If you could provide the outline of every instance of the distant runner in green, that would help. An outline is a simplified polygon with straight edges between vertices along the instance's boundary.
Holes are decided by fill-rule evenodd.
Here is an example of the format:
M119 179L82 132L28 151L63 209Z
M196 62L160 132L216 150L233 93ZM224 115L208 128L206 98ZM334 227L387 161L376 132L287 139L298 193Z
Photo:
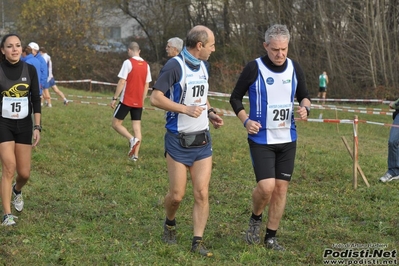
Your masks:
M325 71L320 75L319 76L319 92L317 96L317 98L322 98L322 102L325 103L327 89L327 85L329 82L329 80L326 71Z

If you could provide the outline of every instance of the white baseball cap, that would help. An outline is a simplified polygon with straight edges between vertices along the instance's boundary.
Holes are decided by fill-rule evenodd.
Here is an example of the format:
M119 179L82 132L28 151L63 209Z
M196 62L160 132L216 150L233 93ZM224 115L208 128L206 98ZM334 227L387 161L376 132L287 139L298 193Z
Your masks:
M41 50L40 49L38 44L34 42L32 42L28 44L28 46L37 51Z

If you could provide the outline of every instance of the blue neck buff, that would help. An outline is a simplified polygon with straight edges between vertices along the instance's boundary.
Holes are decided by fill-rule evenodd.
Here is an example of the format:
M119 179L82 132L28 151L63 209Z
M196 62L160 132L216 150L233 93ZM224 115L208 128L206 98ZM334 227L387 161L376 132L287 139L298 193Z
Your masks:
M199 66L201 62L202 61L196 58L187 51L186 47L184 47L182 51L182 53L186 61L190 63L194 66Z

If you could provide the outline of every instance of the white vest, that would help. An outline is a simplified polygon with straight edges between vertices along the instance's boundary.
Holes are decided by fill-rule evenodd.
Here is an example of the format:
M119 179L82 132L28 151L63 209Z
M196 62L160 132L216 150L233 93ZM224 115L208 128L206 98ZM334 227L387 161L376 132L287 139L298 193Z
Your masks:
M259 57L256 61L259 69L259 75L257 80L251 87L249 92L250 104L250 119L260 122L262 126L258 134L253 135L249 134L248 138L259 144L275 144L292 142L296 140L296 132L294 120L294 100L297 82L292 61L287 58L287 67L283 72L279 73L274 72L267 68Z
M193 70L186 66L186 65L179 56L174 57L180 64L182 71L182 77L180 81L172 86L170 90L171 95L170 99L176 99L173 94L180 95L179 103L188 106L200 106L204 108L204 110L200 116L196 118L191 117L185 114L169 112L167 114L167 123L166 128L174 133L187 133L200 131L209 129L209 124L207 112L207 99L209 86L208 81L208 74L205 66L202 60L199 70Z

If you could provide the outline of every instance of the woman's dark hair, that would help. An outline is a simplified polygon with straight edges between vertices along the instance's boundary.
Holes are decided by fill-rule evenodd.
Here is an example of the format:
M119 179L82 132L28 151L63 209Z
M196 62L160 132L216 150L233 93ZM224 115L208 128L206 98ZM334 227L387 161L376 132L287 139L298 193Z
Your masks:
M20 39L19 35L12 33L10 34L8 34L4 36L3 37L0 44L0 48L4 48L4 44L7 39L12 36L13 36L17 37L21 42L21 37ZM5 55L1 53L0 62L5 60Z

